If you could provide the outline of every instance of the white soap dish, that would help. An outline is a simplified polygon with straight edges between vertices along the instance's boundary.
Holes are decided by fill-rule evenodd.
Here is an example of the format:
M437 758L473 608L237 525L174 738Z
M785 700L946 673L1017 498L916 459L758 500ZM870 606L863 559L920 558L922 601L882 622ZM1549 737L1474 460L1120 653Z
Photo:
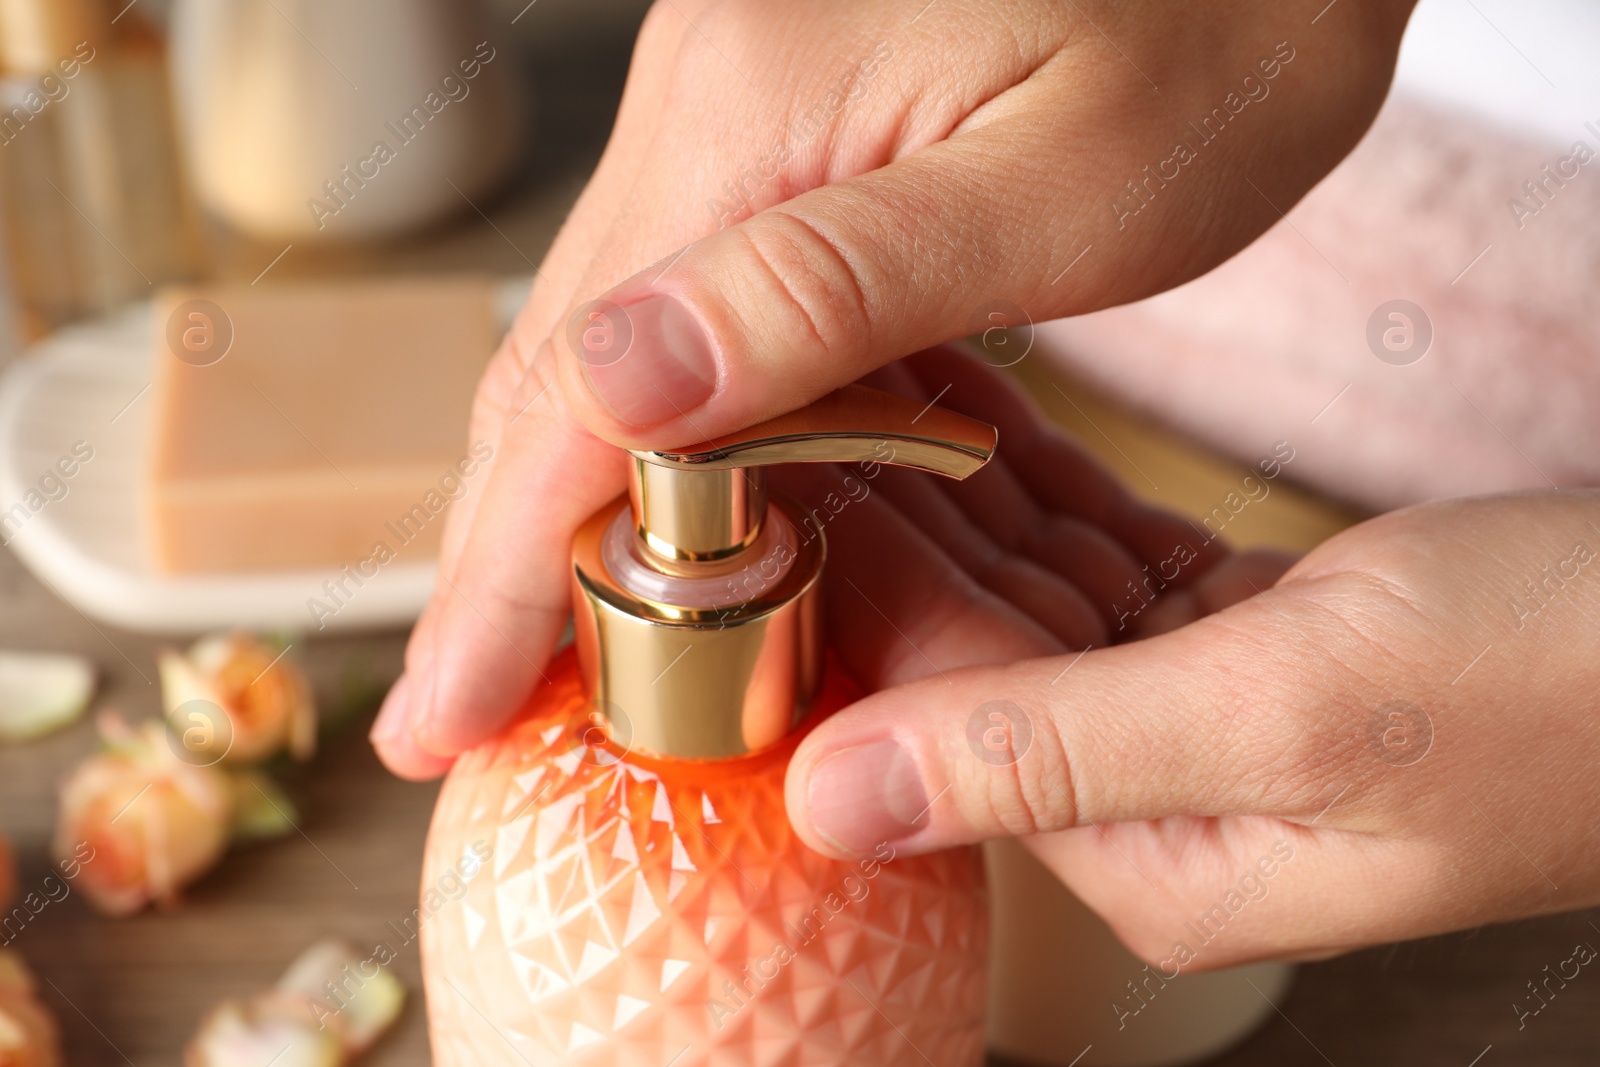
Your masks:
M8 545L41 582L90 618L132 631L183 634L238 627L266 631L343 630L402 625L414 620L432 592L437 562L396 562L368 581L333 614L316 615L307 605L312 598L327 599L323 583L338 576L336 568L211 575L167 575L151 569L138 493L150 406L152 306L146 302L92 323L71 327L38 344L0 375L0 543ZM498 293L504 327L508 327L531 287L526 279L504 281Z

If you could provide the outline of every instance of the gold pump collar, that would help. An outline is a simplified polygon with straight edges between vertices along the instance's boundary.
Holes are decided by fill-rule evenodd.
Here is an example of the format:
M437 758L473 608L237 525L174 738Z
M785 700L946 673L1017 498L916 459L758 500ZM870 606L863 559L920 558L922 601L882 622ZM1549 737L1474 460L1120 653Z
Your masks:
M775 744L808 712L821 681L820 576L826 556L825 537L794 502L768 498L764 466L790 462L834 462L895 465L961 479L979 470L992 456L998 435L993 427L950 411L858 385L825 396L809 406L689 450L631 452L629 496L594 515L574 541L572 571L575 637L581 670L595 708L610 719L621 743L655 755L702 759L734 757Z

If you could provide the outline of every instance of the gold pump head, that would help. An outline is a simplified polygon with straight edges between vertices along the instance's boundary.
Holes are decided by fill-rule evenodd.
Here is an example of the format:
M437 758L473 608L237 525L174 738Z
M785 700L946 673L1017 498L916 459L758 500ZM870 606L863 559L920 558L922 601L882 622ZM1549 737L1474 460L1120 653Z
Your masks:
M868 482L882 463L962 479L979 470L993 454L997 435L994 427L947 410L860 386L849 386L796 411L686 451L631 451L629 494L593 516L574 541L572 575L576 641L580 667L595 708L608 718L618 742L652 754L688 758L726 758L762 749L782 738L807 712L819 685L822 662L818 581L826 555L822 524L792 500L766 492L765 466L791 462L856 463Z

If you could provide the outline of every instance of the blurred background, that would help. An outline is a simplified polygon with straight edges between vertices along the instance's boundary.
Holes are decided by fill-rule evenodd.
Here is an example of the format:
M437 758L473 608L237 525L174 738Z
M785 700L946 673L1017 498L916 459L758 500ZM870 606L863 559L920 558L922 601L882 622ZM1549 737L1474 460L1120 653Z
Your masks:
M429 1062L413 924L424 835L437 786L398 782L380 769L364 737L378 700L399 672L407 625L427 596L444 509L473 488L480 462L465 431L472 386L605 145L644 8L633 0L0 0L0 543L0 778L0 826L16 860L9 919L0 915L0 960L26 960L32 983L0 964L0 1012L25 1021L38 1003L59 1019L65 1063L175 1063L203 1025L213 1037L228 1021L211 1010L273 985L307 946L335 938L363 958L383 944L407 1004L340 1054L391 1065ZM1566 916L1368 952L1305 968L1258 1034L1214 1063L1340 1062L1469 1062L1519 1029L1512 1005L1544 965L1565 958L1588 919ZM1408 44L1400 97L1374 136L1430 143L1429 174L1452 168L1452 130L1517 173L1596 121L1593 8L1553 3L1531 31L1511 4L1425 2ZM1140 338L1158 337L1162 313L1208 299L1204 288L1060 331L1012 368L1048 411L1143 495L1200 516L1231 496L1281 434L1262 423L1257 447L1229 449L1210 424L1170 418L1132 382ZM1391 217L1335 211L1405 177L1372 150L1296 216L1321 248L1378 279L1350 299L1351 339L1328 361L1328 387L1289 436L1306 458L1227 521L1227 541L1303 551L1385 502L1319 478L1318 436L1363 392L1409 404L1361 339L1374 300L1417 291L1393 282ZM1521 1040L1518 1063L1590 1062L1600 982L1567 991L1566 1017ZM1437 247L1440 290L1483 242L1473 236ZM193 828L193 849L157 839L154 809ZM1291 323L1330 301L1303 293L1278 309ZM1489 181L1478 205L1499 224L1504 190ZM1033 351L1034 323L1008 320L1020 351ZM1244 257L1240 270L1288 276L1270 259ZM1563 84L1557 105L1544 95L1542 66ZM1512 25L1539 65L1513 46L1494 25ZM1201 329L1195 335L1237 352L1250 347ZM1335 362L1356 348L1360 374Z
M63 0L62 4L8 0L4 6L8 92L18 97L53 71L68 94L91 95L86 78L60 78L56 65L86 39L100 54L82 69L113 81L100 114L61 116L50 147L27 145L73 177L53 179L43 158L7 165L9 352L55 325L120 305L152 284L203 279L252 281L297 237L303 243L271 268L276 279L351 273L460 271L528 275L603 148L623 82L634 32L648 4L634 0L540 0L529 6L495 0L451 7L421 3L219 3L143 0ZM385 124L398 121L448 74L475 90L456 67L486 39L499 54L485 69L487 86L435 130L448 144L406 146L423 158L413 163ZM350 201L379 200L375 208L331 216L321 232L306 205L341 168L369 157L374 142L384 137L401 150L391 173ZM52 179L68 194L100 185L95 202L49 203ZM71 215L94 224L106 238L98 249L75 233ZM493 222L438 179L452 176ZM22 136L15 123L6 128L7 149ZM58 119L46 109L33 123ZM381 184L412 186L389 193Z

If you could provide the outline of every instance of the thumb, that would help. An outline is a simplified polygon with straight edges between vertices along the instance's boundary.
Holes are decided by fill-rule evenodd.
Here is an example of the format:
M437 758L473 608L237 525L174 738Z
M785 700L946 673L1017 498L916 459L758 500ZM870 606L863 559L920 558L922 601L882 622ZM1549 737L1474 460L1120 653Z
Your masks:
M1114 240L1115 222L1074 197L1069 188L1041 187L1037 212L1019 213L1012 198L982 195L1001 178L996 168L1038 169L1068 150L1076 133L1067 122L1030 142L1001 121L956 140L941 142L866 174L807 192L703 238L574 311L563 335L562 383L569 405L596 436L629 447L654 447L708 439L795 409L904 355L999 326L1020 326L1136 298L1186 279L1199 270L1145 232ZM1204 266L1242 246L1275 218L1243 200ZM1092 243L1101 250L1066 270ZM933 206L942 197L954 202L949 211Z
M873 694L820 725L800 744L787 777L787 807L795 829L814 849L838 856L867 851L886 841L909 853L1083 825L1189 816L1314 816L1327 801L1329 784L1347 778L1357 759L1367 764L1366 720L1382 696L1362 660L1369 645L1330 607L1359 594L1352 576L1337 575L1281 587L1165 635L1126 645L992 668L962 670Z
M808 189L699 240L573 312L564 333L562 381L568 404L592 433L612 443L643 449L706 440L795 409L900 357L970 334L1080 313L1148 296L1202 274L1259 235L1354 146L1380 103L1394 51L1386 36L1380 48L1307 50L1272 92L1290 94L1296 121L1256 127L1189 180L1174 180L1131 220L1122 199L1172 141L1159 131L1180 114L1203 113L1233 87L1215 62L1187 73L1166 93L1127 92L1124 80L1093 78L1097 53L1074 44L1040 60L1037 69L986 102L969 104L938 139L909 118L834 144L820 171L847 177ZM686 199L681 189L656 187L693 171L692 160L655 160L642 182L641 221L676 211ZM1276 30L1262 27L1236 47L1267 49ZM1146 50L1161 54L1161 33L1152 33Z

